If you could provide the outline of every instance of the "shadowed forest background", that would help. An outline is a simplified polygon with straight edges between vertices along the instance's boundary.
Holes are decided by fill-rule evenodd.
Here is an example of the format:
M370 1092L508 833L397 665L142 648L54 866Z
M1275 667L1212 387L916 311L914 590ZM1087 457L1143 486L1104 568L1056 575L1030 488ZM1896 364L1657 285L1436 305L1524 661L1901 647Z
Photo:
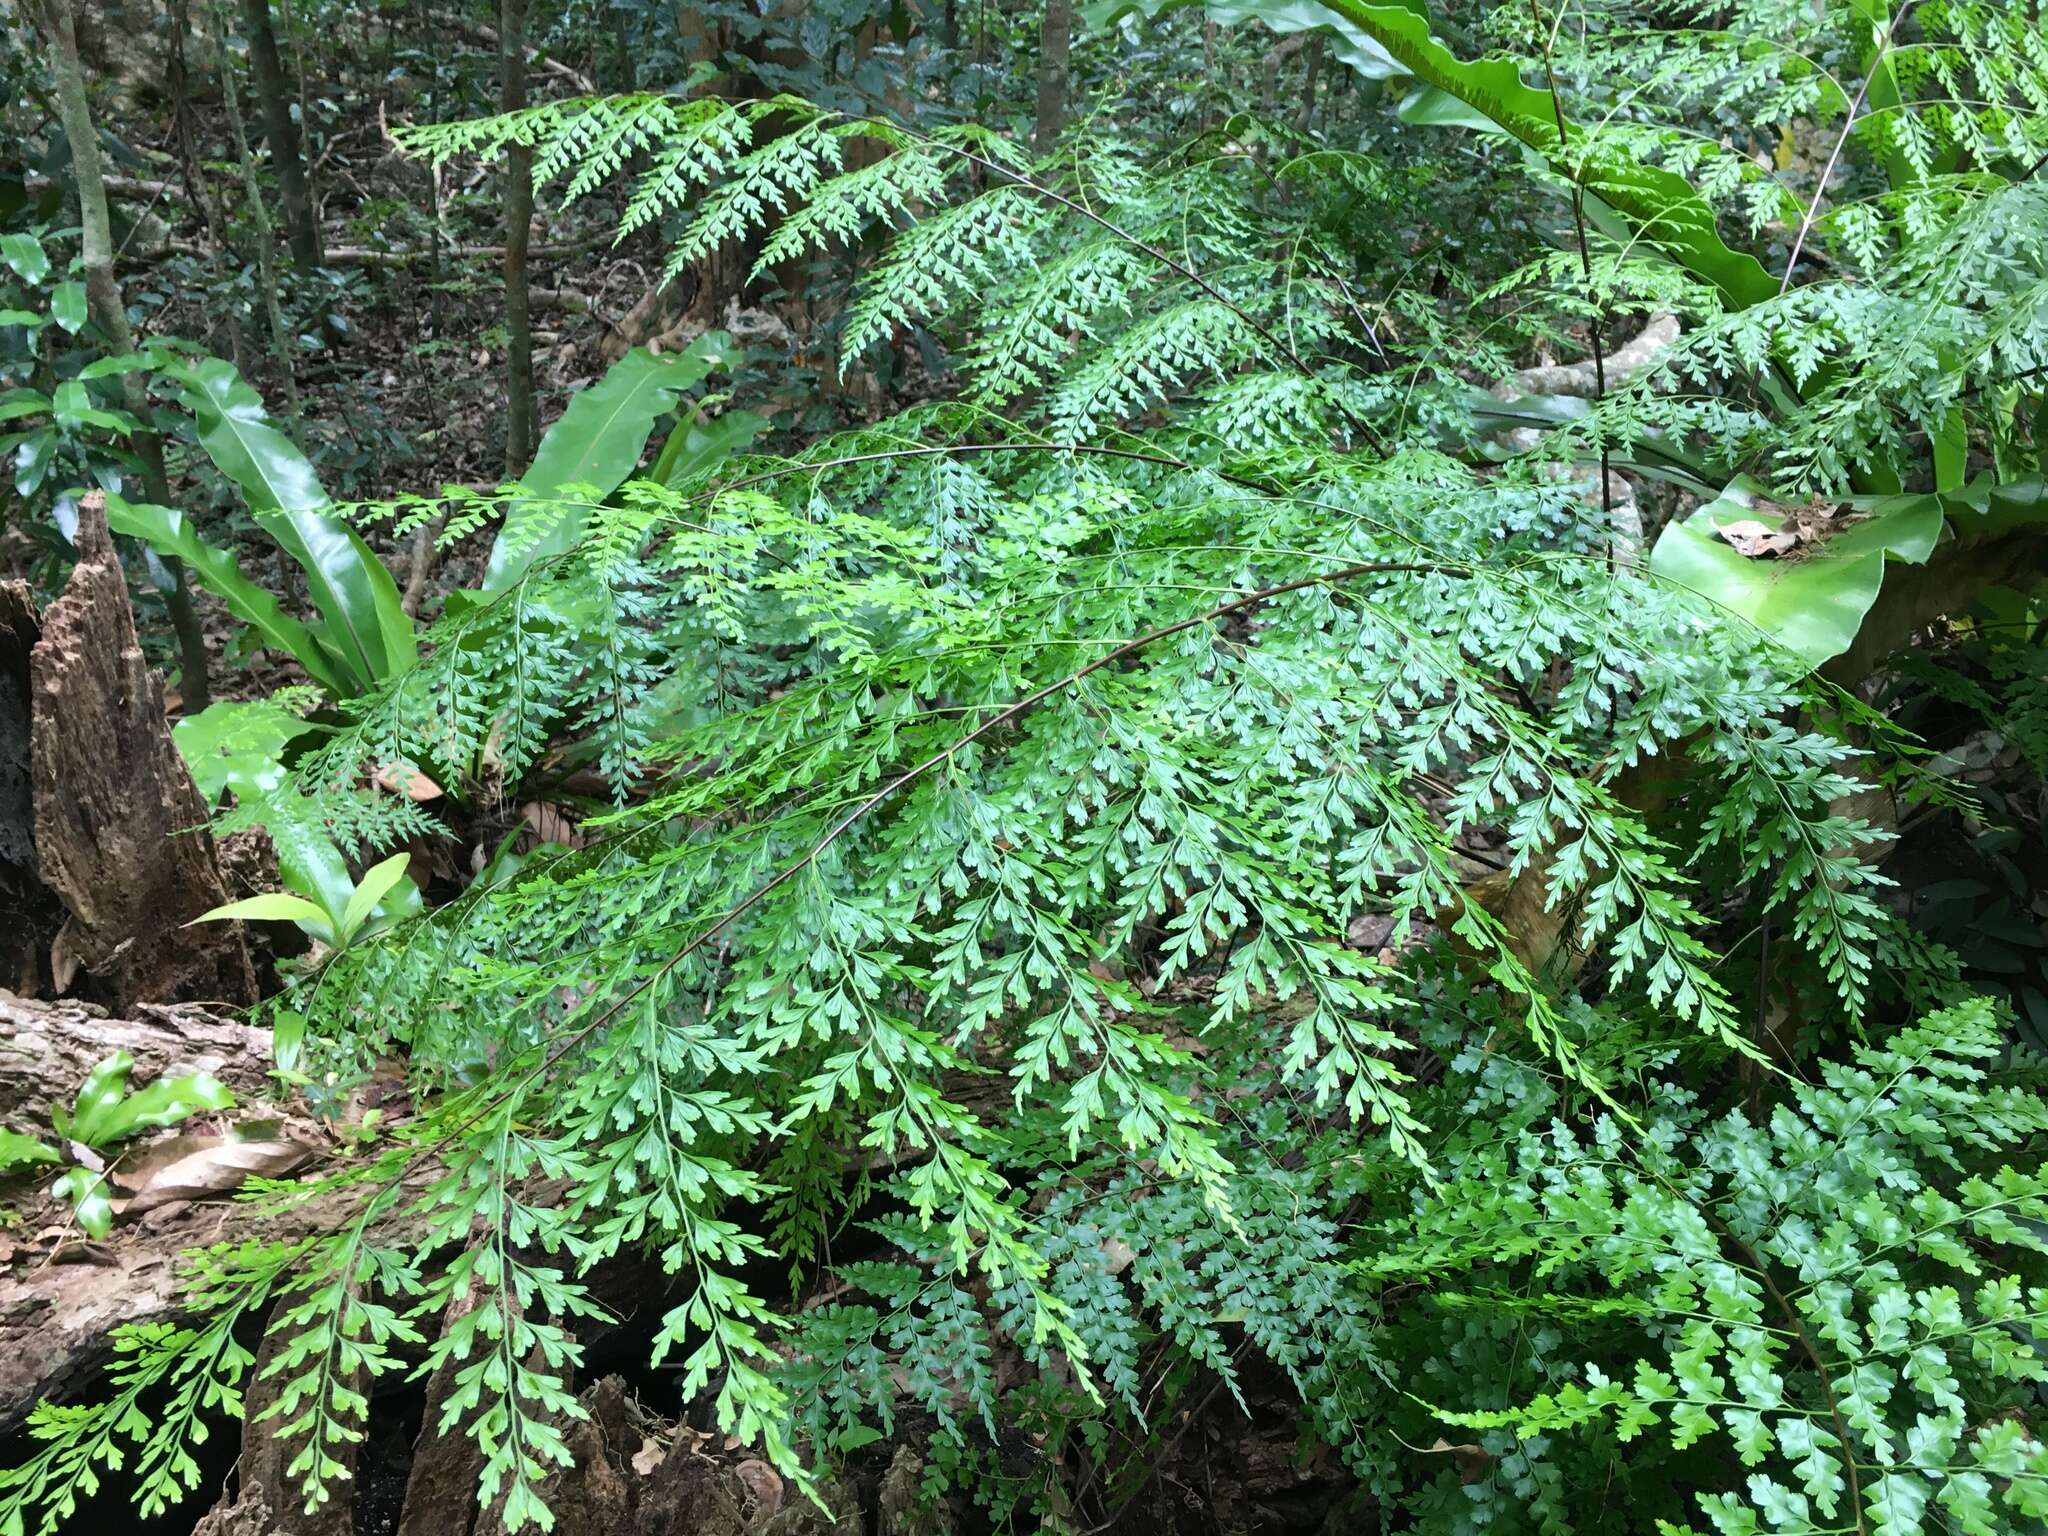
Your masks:
M2038 6L1959 0L685 0L15 0L0 22L0 1536L127 1529L220 1536L957 1536L993 1532L2022 1536L2048 1528L2048 32Z

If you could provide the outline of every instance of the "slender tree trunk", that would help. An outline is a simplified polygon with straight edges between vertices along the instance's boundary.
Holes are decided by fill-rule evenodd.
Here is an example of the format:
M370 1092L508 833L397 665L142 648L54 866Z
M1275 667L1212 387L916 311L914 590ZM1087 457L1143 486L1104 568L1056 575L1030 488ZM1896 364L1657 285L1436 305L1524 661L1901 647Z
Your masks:
M179 154L181 178L191 201L199 208L212 249L207 259L210 276L221 292L227 292L226 265L232 253L223 215L208 183L198 171L199 155L188 88L189 74L185 47L190 38L190 0L173 0L170 10L172 34L168 78ZM237 304L223 305L220 318L228 337L230 355L238 371L246 374L250 367Z
M1073 0L1046 0L1038 72L1034 147L1042 154L1049 151L1064 122L1068 86L1069 56L1073 15Z
M259 286L265 307L274 365L280 373L287 398L289 419L296 436L301 415L291 338L283 318L278 293L274 258L275 236L256 173L230 57L225 46L225 15L218 15L223 38L220 55L222 83L227 119L239 160L249 212L257 232Z
M297 130L292 118L291 102L272 27L268 0L241 0L256 96L279 188L294 261L304 271L320 265L320 238Z
M533 204L530 147L514 147L506 155L504 203L506 238L503 269L507 331L508 415L505 474L510 480L523 474L534 448L536 429L527 264ZM526 106L526 0L500 0L499 38L501 73L501 110L510 113Z
M1303 96L1293 126L1297 133L1306 135L1311 123L1316 103L1317 84L1324 57L1325 43L1323 35L1319 32L1314 34L1310 42Z
M116 355L136 351L120 287L114 272L110 220L77 40L72 0L46 0L54 46L52 63L66 137L69 142L80 208L82 254L90 313ZM181 562L166 556L173 585L165 600L180 650L182 695L190 710L204 709L210 698L209 657ZM144 489L151 501L168 505L170 497L160 435L144 427L132 441L141 464ZM122 374L123 399L130 413L146 424L149 418L145 386L138 372Z
M293 70L299 114L297 124L303 136L303 151L308 205L311 211L311 225L316 246L320 245L320 202L317 161L312 140L312 121L307 93L308 74L299 32L295 20L291 0L281 0L281 11L294 56ZM343 72L337 69L336 80L344 78Z

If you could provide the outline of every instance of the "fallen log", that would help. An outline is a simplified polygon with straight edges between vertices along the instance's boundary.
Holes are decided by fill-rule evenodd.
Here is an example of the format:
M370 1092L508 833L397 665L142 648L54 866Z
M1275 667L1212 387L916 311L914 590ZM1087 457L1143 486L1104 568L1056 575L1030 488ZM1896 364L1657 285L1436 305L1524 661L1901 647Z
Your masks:
M269 1087L270 1033L204 1007L192 1005L141 1005L130 1018L111 1016L105 1008L77 1000L44 1001L26 998L0 987L0 1120L24 1129L46 1123L49 1104L75 1091L92 1067L117 1051L126 1051L135 1062L134 1079L138 1084L160 1076L209 1071L244 1101L263 1098Z
M244 1213L223 1202L162 1206L102 1243L80 1242L66 1224L0 1236L0 1436L13 1434L40 1397L67 1395L93 1378L110 1358L113 1332L122 1325L175 1319L181 1253L250 1227ZM79 1002L40 1003L0 990L0 1115L18 1128L47 1135L51 1102L69 1103L91 1066L120 1049L134 1057L138 1084L164 1074L211 1071L247 1105L262 1101L271 1057L270 1033L196 1007L151 1007L125 1019ZM38 1178L12 1180L10 1205L42 1200ZM310 1206L285 1218L304 1232L335 1212Z

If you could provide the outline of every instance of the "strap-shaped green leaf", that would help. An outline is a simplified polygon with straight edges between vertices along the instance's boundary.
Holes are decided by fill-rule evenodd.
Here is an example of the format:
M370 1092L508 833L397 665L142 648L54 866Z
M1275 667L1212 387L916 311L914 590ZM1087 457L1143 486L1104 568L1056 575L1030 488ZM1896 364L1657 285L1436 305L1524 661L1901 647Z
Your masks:
M313 679L332 695L342 697L357 691L305 625L284 612L274 597L242 574L235 556L202 540L181 511L148 503L131 503L111 493L106 499L108 525L114 532L143 540L160 554L180 558L201 584L222 599L235 617L258 631L265 644L292 654Z
M521 481L533 498L513 504L491 553L483 585L484 591L500 591L514 584L534 562L573 547L587 518L584 514L562 515L539 537L534 539L531 521L542 514L548 500L569 486L590 486L601 498L619 487L637 468L656 420L673 408L678 395L717 368L729 366L735 355L729 336L709 331L681 353L657 355L638 347L628 352L600 380L578 394L542 438L532 466Z
M380 901L405 877L410 859L409 852L401 851L386 858L366 871L350 897L342 919L341 932L344 943L370 918Z
M0 1172L30 1164L45 1164L59 1162L62 1156L57 1149L39 1139L0 1127Z
M131 1094L126 1088L134 1062L125 1050L113 1052L94 1066L79 1090L70 1117L55 1117L61 1135L90 1147L101 1148L138 1130L169 1125L201 1109L223 1109L233 1106L232 1093L209 1073L201 1072L173 1078L160 1078Z
M1887 560L1924 563L1943 530L1941 501L1929 495L1886 496L1875 503L1868 516L1815 545L1800 549L1794 558L1759 558L1743 554L1716 531L1742 521L1768 520L1768 510L1757 506L1756 486L1740 480L1686 520L1667 525L1651 554L1651 570L1749 621L1812 667L1847 651L1881 590Z
M257 521L306 572L314 601L323 617L319 638L360 690L411 665L416 657L414 633L391 575L355 531L323 511L329 501L309 461L290 439L269 422L260 397L226 360L211 358L167 370L184 386L184 402L195 416L201 446L242 492Z
M282 892L273 892L246 898L211 909L191 921L198 922L241 920L248 921L286 921L296 923L319 937L330 939L336 937L335 926L319 906L303 898Z
M690 483L734 453L742 450L771 425L766 418L746 410L731 410L706 423L691 419L676 423L647 477L670 488Z
M1563 154L1553 93L1525 83L1519 62L1500 58L1470 61L1460 59L1434 37L1427 14L1420 5L1343 0L1212 0L1207 13L1222 24L1254 17L1282 31L1300 31L1317 18L1346 43L1339 55L1369 78L1411 77L1417 84L1398 109L1404 120L1428 125L1493 126L1519 140L1627 222L1636 237L1719 290L1729 308L1740 309L1776 296L1779 284L1753 256L1732 250L1719 237L1711 208L1684 177L1640 163L1625 147L1592 139L1569 123L1565 132L1570 152ZM1091 24L1102 26L1134 11L1153 16L1183 0L1133 4L1128 0L1106 0L1083 9ZM1367 44L1392 63L1391 70L1361 48Z

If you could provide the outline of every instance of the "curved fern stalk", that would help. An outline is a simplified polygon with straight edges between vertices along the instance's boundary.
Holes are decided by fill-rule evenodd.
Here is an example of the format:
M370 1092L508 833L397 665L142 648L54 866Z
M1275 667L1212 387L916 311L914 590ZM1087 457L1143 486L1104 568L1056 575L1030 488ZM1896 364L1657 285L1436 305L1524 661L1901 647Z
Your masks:
M481 1309L545 1354L580 1290L565 1271L636 1235L591 1232L585 1214L525 1210L514 1169L546 1165L617 1210L647 1195L642 1229L697 1289L666 1325L692 1370L729 1372L731 1421L770 1427L803 1410L765 1367L769 1325L732 1273L746 1249L722 1203L763 1198L740 1174L769 1114L805 1155L888 1159L905 1216L883 1235L922 1264L987 1278L1019 1343L1092 1372L1098 1343L1048 1256L1057 1246L1011 1182L1016 1163L1051 1145L1114 1167L1140 1156L1183 1180L1207 1224L1257 1208L1239 1178L1243 1155L1155 999L1090 964L1146 943L1169 987L1207 968L1218 977L1202 1023L1221 1041L1271 1019L1274 1092L1323 1114L1387 1122L1370 1155L1420 1162L1433 1154L1381 963L1343 945L1346 915L1369 904L1450 922L1524 1011L1547 1070L1591 1087L1605 1076L1579 1018L1529 971L1498 919L1456 901L1455 835L1501 823L1518 860L1558 854L1558 903L1580 902L1632 996L1669 999L1659 1039L1689 1040L1723 1019L1679 884L1638 821L1614 808L1601 768L1778 695L1751 672L1756 655L1650 587L1589 585L1594 564L1566 557L1522 566L1491 529L1512 497L1318 459L1318 495L1260 494L1152 446L894 443L894 423L694 494L647 487L594 517L585 545L530 569L517 590L588 601L619 576L670 606L633 620L642 633L751 614L834 651L832 665L743 710L721 710L663 750L680 769L646 805L605 820L619 837L447 918L470 932L453 973L395 988L373 955L341 958L326 1017L403 998L439 1017L451 1064L497 1049L493 1080L449 1107L430 1133L456 1170L434 1190L437 1232L470 1244ZM891 523L892 476L950 451L986 465L987 534L944 582L921 523ZM549 1416L547 1383L488 1375L457 1415L493 1434ZM992 1058L1008 1071L1016 1100L1004 1121L957 1103L944 1074ZM1199 1296L1162 1274L1146 1293L1191 1359L1208 1360ZM470 683L432 697L479 735L519 694ZM503 654L481 625L514 621L509 591L459 617L465 643L430 651ZM1551 720L1512 699L1502 679L1536 687L1561 655L1573 680ZM540 1498L551 1452L530 1436L502 1469ZM1089 507L1114 536L1052 544L1073 506ZM473 1333L460 1367L506 1363L496 1336ZM1656 671L1645 661L1682 635L1696 665ZM499 1223L532 1237L506 1269ZM549 979L571 972L596 979L567 999ZM839 1190L794 1201L838 1215ZM1382 559L1388 545L1446 552ZM421 944L428 968L455 951Z
M19 1464L0 1472L0 1530L11 1536L53 1536L76 1516L79 1504L99 1493L103 1474L127 1468L133 1477L137 1510L143 1518L155 1518L197 1489L204 1474L189 1448L204 1438L208 1421L242 1411L241 1383L255 1358L237 1337L263 1315L275 1290L321 1249L318 1236L294 1242L227 1245L189 1255L183 1280L190 1310L187 1322L128 1326L114 1332L113 1395L91 1405L37 1404L28 1421L38 1447Z
M398 1203L395 1182L372 1193L353 1221L278 1288L281 1303L268 1326L284 1338L260 1376L276 1382L272 1400L255 1421L279 1421L271 1432L285 1448L297 1447L284 1466L283 1478L296 1484L309 1517L328 1501L334 1483L348 1475L342 1456L365 1437L373 1384L402 1364L396 1348L426 1344L419 1330L389 1303L417 1297L423 1283L415 1254L373 1241L372 1226Z

